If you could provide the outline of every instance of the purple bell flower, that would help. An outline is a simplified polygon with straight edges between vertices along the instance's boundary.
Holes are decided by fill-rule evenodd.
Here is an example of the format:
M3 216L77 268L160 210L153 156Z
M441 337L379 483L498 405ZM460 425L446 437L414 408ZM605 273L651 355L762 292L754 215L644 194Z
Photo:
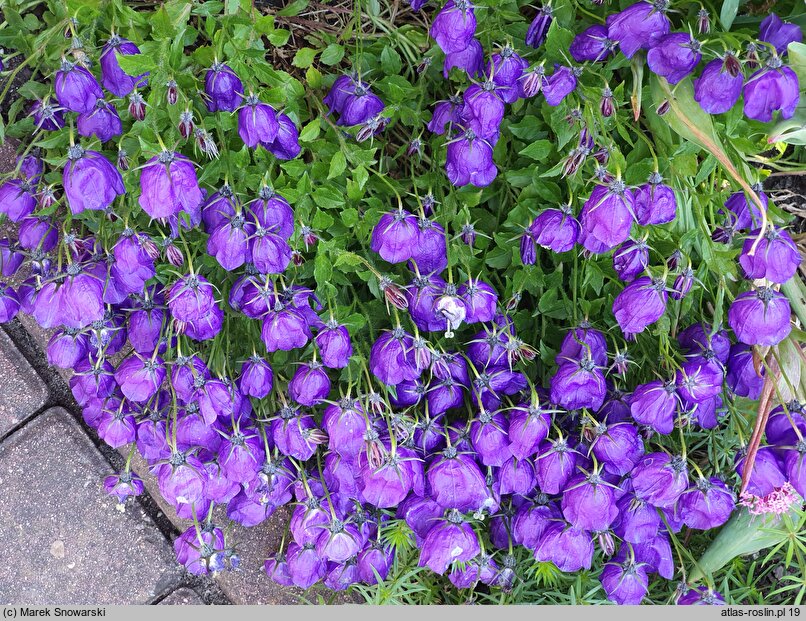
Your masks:
M673 221L676 215L676 197L672 188L662 183L662 176L656 172L650 175L648 183L641 186L634 192L634 209L637 222L643 226L663 224Z
M524 72L530 64L515 52L512 47L506 45L497 53L492 56L488 69L488 74L497 87L496 92L505 103L514 103L522 94L521 84Z
M37 129L43 129L47 131L55 131L64 127L64 111L61 107L53 105L47 98L43 101L35 101L30 108L29 115L33 117L34 123Z
M296 402L306 406L312 406L320 402L327 397L330 391L331 385L329 378L321 363L317 361L313 361L309 363L300 365L288 385L289 394Z
M476 31L477 24L473 4L468 0L448 0L434 19L429 32L442 50L446 54L464 50L470 45Z
M293 582L288 569L287 559L285 554L280 553L268 558L264 564L264 569L270 579L276 584L283 586L293 586Z
M753 351L749 346L742 344L735 344L730 346L730 353L726 365L726 382L731 391L735 394L755 401L760 397L763 387L765 371L763 367L759 368L760 376L756 373L753 357Z
M775 345L787 337L791 331L790 315L791 311L788 300L783 294L768 287L761 287L754 290L748 291L738 295L728 310L728 323L739 341L748 345L759 345L770 346Z
M32 213L36 207L37 203L34 194L35 187L28 180L12 179L0 185L0 213L5 214L12 222L18 222Z
M700 51L701 44L686 33L671 33L656 39L647 53L647 64L652 72L664 78L671 84L676 84L691 73L702 58Z
M87 358L88 344L88 338L86 334L80 332L78 329L67 328L62 331L55 332L49 341L46 350L47 359L49 364L62 368L69 369L75 368L81 360Z
M113 475L107 476L104 480L104 489L108 494L117 498L119 504L124 504L129 497L135 497L141 495L144 490L144 485L142 479L134 472L128 470L117 475Z
M83 113L78 116L77 123L77 129L79 134L86 137L95 136L103 143L122 133L122 123L115 107L102 99L98 99L92 111Z
M754 254L750 254L756 239L761 231L757 229L751 232L744 244L738 260L748 279L766 279L775 283L784 283L794 276L801 262L800 252L787 231L783 229L770 225L758 244Z
M250 261L254 262L248 241L255 232L255 226L245 218L244 214L239 211L231 218L226 220L214 229L207 241L207 253L216 258L219 264L227 271L231 271ZM264 266L255 265L259 268Z
M576 89L577 85L577 75L575 70L566 66L555 65L554 73L546 79L542 89L547 103L551 106L558 106L565 98L568 95Z
M373 229L370 246L372 250L376 252L385 260L391 263L401 263L411 258L418 236L417 218L401 208L395 211L383 214L378 223Z
M752 495L762 498L770 494L776 489L784 485L787 481L787 476L783 471L781 462L776 455L773 447L763 446L758 450L746 491ZM736 462L735 470L741 478L744 474L744 468L746 457L742 457Z
M638 498L632 493L625 493L617 502L619 515L613 525L614 533L626 541L634 544L646 542L655 538L661 523L661 519L655 507Z
M600 577L603 588L609 600L619 605L639 605L647 593L649 581L645 564L632 561L626 561L622 563L610 562L606 563Z
M607 471L620 475L624 475L631 471L644 452L644 444L635 426L625 422L617 422L609 425L599 424L595 429L596 436L591 445L593 454L605 467Z
M727 332L723 330L714 331L709 324L695 323L682 330L678 335L678 341L685 352L690 355L701 356L710 359L717 358L723 365L727 362L731 345Z
M295 307L277 301L264 319L261 334L262 339L270 353L278 350L287 351L304 346L312 336L309 326L302 313Z
M205 75L205 99L207 107L210 112L224 111L233 112L241 105L244 92L243 84L236 74L228 65L215 61Z
M577 452L570 447L566 439L561 437L559 439L543 443L535 461L537 482L540 490L547 494L559 494L566 484L568 480L576 471L577 457Z
M679 456L671 456L665 453L652 453L644 456L636 465L632 471L632 483L636 497L657 507L664 508L672 507L681 495L689 487L688 471L685 459Z
M490 145L495 145L499 137L499 129L505 113L505 105L498 92L497 85L488 77L481 85L472 84L463 95L464 103L461 115L464 126L474 132L477 137L486 140Z
M680 396L688 402L700 403L717 396L722 390L722 385L724 378L724 370L722 364L717 360L698 357L684 363L676 375L677 389Z
M558 253L570 251L578 240L580 233L580 226L573 214L569 205L563 205L558 209L547 209L538 214L530 226L529 230L535 243L543 247Z
M54 82L54 88L58 102L62 108L78 113L91 112L95 107L97 99L103 99L103 92L95 77L85 68L65 60L55 75Z
M525 43L532 48L539 48L545 40L551 24L553 20L553 10L550 3L538 9L537 14L531 23L525 38Z
M498 295L494 288L490 285L477 279L470 277L467 282L463 283L457 290L457 294L463 299L466 311L465 323L489 322L493 320L497 309Z
M648 265L649 259L649 248L645 239L634 240L630 239L622 244L615 252L613 256L613 266L619 278L625 282L631 282L645 271Z
M499 412L493 414L483 409L470 425L470 438L474 450L479 456L482 463L487 466L502 466L510 457L508 434L508 420Z
M673 430L677 412L680 402L674 381L664 382L656 380L651 382L637 386L630 401L630 409L633 419L637 422L651 427L660 434L669 435Z
M95 276L84 270L77 263L73 263L66 269L66 277L59 291L60 302L59 309L62 324L71 328L83 328L104 318L103 285Z
M271 144L276 139L279 127L275 110L270 105L262 103L257 96L250 94L244 101L238 112L238 134L247 146L254 149L260 144Z
M434 501L444 508L454 508L460 511L476 511L483 506L488 497L488 493L484 476L475 461L470 455L458 452L456 448L452 446L443 450L441 455L429 466L427 473L427 479L434 496Z
M463 101L460 95L452 96L447 100L443 100L436 103L432 117L427 126L429 131L436 134L441 135L447 131L446 128L449 124L458 124L461 120L461 114L463 106Z
M551 415L539 407L525 404L520 404L511 411L508 433L509 449L513 456L519 459L524 459L536 454L541 443L547 438L551 423Z
M693 487L683 493L679 501L680 508L684 523L691 528L702 530L707 530L718 527L727 522L736 505L734 494L720 479L713 477L709 479L701 477Z
M772 12L760 23L759 34L759 39L772 45L780 56L786 54L789 43L796 42L800 43L803 39L803 33L798 25L783 21L777 14Z
M477 77L484 72L484 51L480 42L474 38L471 38L468 44L464 49L454 52L446 53L443 64L443 75L445 79L448 79L451 69L458 68L466 72L469 77Z
M379 115L384 110L385 106L382 100L373 93L369 88L362 83L355 86L352 92L345 97L339 117L338 125L349 127L366 124L371 119Z
M455 186L463 186L471 184L477 187L487 187L497 176L498 170L492 158L492 147L489 142L477 136L472 129L468 129L448 144L446 160L446 172L449 180Z
M346 100L354 91L357 86L361 86L366 89L370 88L368 84L359 79L358 73L354 73L340 75L333 83L329 92L323 99L323 103L328 107L328 112L341 114Z
M11 286L7 286L5 282L0 282L0 323L6 323L12 320L16 316L20 309L20 303L17 294Z
M590 533L575 528L562 522L554 522L545 530L535 551L535 558L542 562L553 562L561 572L574 572L583 569L591 569L594 547Z
M518 508L512 522L512 538L514 542L533 551L537 548L544 532L562 516L561 512L555 503L549 501L545 494L539 493L535 503L525 503Z
M134 402L144 403L156 394L166 376L166 372L163 360L157 356L151 359L133 355L122 361L115 372L115 377L125 397Z
M274 140L269 144L264 143L263 146L277 158L281 160L290 160L296 158L301 152L301 147L299 143L299 131L293 120L286 113L280 113L277 115L278 129L277 134Z
M581 361L589 357L598 367L605 367L607 363L607 345L605 337L600 331L592 328L588 321L583 321L575 328L566 333L555 360L559 365L571 361Z
M101 53L100 60L103 87L117 97L126 97L136 88L144 86L147 81L143 78L148 74L143 74L133 77L125 73L120 66L116 55L135 55L140 54L140 50L135 44L128 40L113 34L104 46Z
M101 153L94 151L85 151L79 144L68 148L68 159L63 172L63 185L68 203L73 214L78 214L86 210L105 210L112 204L117 196L125 193L125 189L121 175L117 170Z
M665 283L662 279L654 279L645 276L637 279L629 284L625 288L615 299L613 305L613 313L626 338L630 340L660 318L665 311L668 298Z
M604 62L607 58L613 54L617 43L608 37L608 29L602 25L597 24L589 27L587 29L576 35L569 48L569 52L572 58L578 63L589 62Z
M744 79L739 62L734 55L729 53L722 59L715 59L706 64L700 76L694 80L694 97L704 111L710 114L718 114L725 113L733 107L741 95Z
M210 312L215 303L214 290L213 285L203 277L193 273L178 280L170 289L167 300L168 306L173 317L179 321L188 322L193 322L203 317Z
M635 3L620 12L608 16L606 21L608 37L618 43L623 54L628 58L632 58L639 49L648 49L659 39L670 31L671 25L666 13L669 3L665 0L656 0L652 3L643 1Z
M292 543L288 545L287 556L287 560L288 572L292 582L295 586L306 590L324 578L327 572L327 562L317 554L314 543L307 543L300 547L297 543Z
M798 76L791 68L782 65L780 58L774 57L767 62L767 66L754 73L746 82L743 89L744 99L744 114L748 118L766 123L772 121L774 112L780 111L782 119L790 119L794 114L800 99Z
M577 475L568 481L563 492L561 506L564 517L574 527L580 530L597 531L607 530L619 514L612 489L602 478L599 474L594 472L588 475Z
M271 367L267 361L256 354L255 354L245 361L241 370L241 375L238 381L238 387L242 394L246 396L258 398L265 398L271 393L273 386L273 372Z
M388 385L395 385L405 380L416 380L420 375L413 357L413 339L404 329L399 326L393 330L384 332L373 344L370 354L370 370L380 381Z
M38 249L43 252L49 252L54 248L58 242L58 231L50 221L49 219L29 216L21 220L19 224L18 236L18 240L20 247L26 250L33 251Z
M594 253L601 253L613 248L624 241L629 237L634 215L634 195L622 180L614 180L607 186L596 186L591 195L585 203L579 217L579 221L584 235L582 242L586 249Z
M460 512L454 509L449 511L446 519L433 525L425 537L421 550L420 558L418 563L420 567L426 566L436 573L442 575L447 571L450 564L456 561L467 563L481 552L476 534L471 525L466 522Z
M335 320L331 319L320 332L316 335L315 340L323 364L329 368L344 368L349 364L349 360L352 355L353 351L349 333L346 326L338 324Z
M420 272L425 274L440 273L446 268L448 263L446 234L442 225L435 221L427 218L419 218L417 222L418 228L418 234L411 255L411 262L415 264Z
M181 210L191 214L198 209L204 198L198 184L193 162L183 155L172 151L165 151L151 158L142 168L140 180L141 194L138 200L143 210L153 219L162 219L177 215Z
M562 407L570 410L582 408L597 410L602 406L606 392L606 385L604 376L593 359L587 356L581 360L567 360L562 362L550 381L550 400Z
M762 215L758 207L754 201L748 199L743 192L738 192L731 194L724 204L724 207L728 214L732 225L735 230L739 231L759 227L762 220ZM765 210L768 208L768 198L759 184L753 188L763 205ZM720 214L724 211L720 209Z
M725 605L725 601L721 594L712 590L705 586L697 586L686 591L677 601L677 605Z

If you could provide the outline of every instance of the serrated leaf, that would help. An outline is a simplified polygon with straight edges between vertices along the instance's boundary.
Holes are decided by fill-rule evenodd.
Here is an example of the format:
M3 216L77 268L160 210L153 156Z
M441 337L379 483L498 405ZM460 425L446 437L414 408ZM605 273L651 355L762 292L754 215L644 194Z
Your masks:
M317 54L317 50L307 47L303 47L298 50L292 61L292 65L303 69L309 67L313 62Z
M344 56L345 52L343 46L334 43L327 46L320 55L320 62L326 65L331 66L340 62Z

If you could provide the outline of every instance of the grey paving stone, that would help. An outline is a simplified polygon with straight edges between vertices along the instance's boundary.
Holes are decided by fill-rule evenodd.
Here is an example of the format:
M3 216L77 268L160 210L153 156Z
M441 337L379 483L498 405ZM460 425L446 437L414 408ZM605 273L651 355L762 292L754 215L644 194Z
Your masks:
M204 601L199 596L196 592L188 588L183 587L173 592L159 602L159 605L204 605Z
M0 329L0 402L0 435L4 434L42 408L46 402L49 395L45 384L14 344L8 335Z
M102 488L102 481L112 470L78 424L62 409L54 408L44 413L0 444L0 547L5 561L0 565L0 604L143 604L177 586L182 573L176 566L171 547L149 517L135 504L127 504L122 512Z

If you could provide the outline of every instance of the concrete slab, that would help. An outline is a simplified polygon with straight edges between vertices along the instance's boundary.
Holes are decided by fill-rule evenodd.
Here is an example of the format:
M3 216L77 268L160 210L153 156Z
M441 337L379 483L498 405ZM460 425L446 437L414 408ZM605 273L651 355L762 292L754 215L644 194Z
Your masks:
M3 532L0 543L5 562L0 566L0 604L144 604L179 585L182 572L176 565L171 547L152 521L137 504L128 504L122 512L102 488L103 478L113 470L77 423L62 408L52 408L0 443L0 522Z
M22 354L15 346L12 340L4 331L0 330L0 386L0 436L4 435L43 407L47 401L48 393L46 385Z

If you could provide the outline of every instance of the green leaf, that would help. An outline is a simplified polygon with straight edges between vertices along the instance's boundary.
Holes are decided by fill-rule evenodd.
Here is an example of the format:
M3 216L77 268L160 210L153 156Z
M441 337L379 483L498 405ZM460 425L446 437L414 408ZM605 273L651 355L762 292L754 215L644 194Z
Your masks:
M115 52L121 69L127 74L131 76L137 76L147 72L151 72L156 70L158 66L157 61L145 54L123 55Z
M275 47L281 47L285 45L290 38L291 33L287 30L283 29L277 29L267 35L269 42Z
M385 73L389 75L395 75L399 73L402 67L402 62L400 56L393 48L386 46L383 50L380 57L381 59L381 65Z
M320 207L327 209L335 209L344 205L344 198L342 192L331 186L323 186L318 188L313 192L312 197L315 203Z
M726 31L730 30L738 11L740 0L723 0L723 1L720 13L720 20L723 26Z
M317 54L317 50L307 47L303 47L298 50L293 59L292 65L301 68L307 68L312 64Z
M299 135L300 141L310 143L318 137L320 133L320 123L319 119L315 119L308 123L301 131Z
M543 161L551 153L552 147L552 143L547 140L537 140L519 152L519 154L528 157L537 161Z
M343 46L334 43L327 46L322 52L320 56L320 62L326 65L331 66L340 62L344 56L345 52Z
M328 179L332 179L341 175L345 171L347 163L346 158L343 152L339 149L332 157L329 168Z

